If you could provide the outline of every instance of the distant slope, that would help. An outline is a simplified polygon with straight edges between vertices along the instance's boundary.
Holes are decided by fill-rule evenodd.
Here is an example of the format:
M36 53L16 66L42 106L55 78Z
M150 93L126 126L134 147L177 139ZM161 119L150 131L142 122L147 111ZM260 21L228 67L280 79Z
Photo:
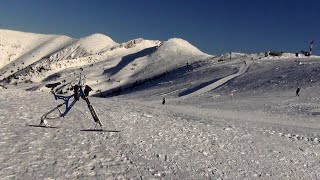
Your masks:
M188 42L182 39L177 38L173 38L166 41L164 41L150 58L151 59L143 72L145 74L162 73L166 71L169 71L177 67L184 66L187 64L189 64L199 60L204 59L211 57L211 56L204 53L199 50ZM141 76L141 72L140 74L137 76Z
M58 90L62 93L66 93L71 90L80 73L85 75L87 83L95 90L92 94L104 95L116 92L121 89L131 88L136 82L141 83L155 80L167 73L174 71L178 68L182 68L189 64L211 58L212 56L205 54L185 40L177 38L173 38L163 42L156 40L147 40L140 38L121 43L114 42L110 37L100 34L94 34L77 40L66 37L67 41L61 38L66 36L48 35L26 34L22 32L16 32L21 36L40 37L44 38L43 42L26 39L26 41L34 41L22 45L28 47L33 43L39 45L34 49L26 49L25 54L32 54L32 56L20 56L14 63L21 63L21 66L16 67L16 64L9 64L0 70L2 83L13 84L19 85L16 88L32 90L47 90L44 85L51 82L60 82L62 83ZM5 41L12 42L11 38Z
M0 70L0 82L10 84L16 84L20 87L32 90L41 90L44 85L49 82L56 81L62 82L62 87L63 92L67 92L70 86L74 84L80 73L87 75L87 83L96 88L103 90L113 87L105 83L111 81L107 79L112 78L112 82L116 81L123 82L137 71L130 68L132 62L141 57L149 55L148 48L157 48L161 43L160 41L146 40L139 38L120 44L113 41L110 37L100 34L95 34L76 40L64 36L50 35L40 35L28 33L3 30L7 38L3 37L3 42L10 42L3 45L9 53L16 51L12 48L10 49L12 43L16 43L16 47L23 47L23 51L13 60L8 57L1 58L9 58ZM24 39L24 43L20 43L19 38ZM114 86L120 85L115 82ZM20 36L16 39L10 38ZM8 37L8 33L13 34ZM34 39L40 39L37 41Z
M139 91L149 91L150 97L163 96L178 97L201 89L219 83L224 79L228 80L213 91L198 91L197 95L217 93L227 94L231 92L240 93L254 93L272 91L291 90L299 86L303 88L315 85L319 82L318 73L319 57L314 56L308 57L302 56L296 57L291 53L285 53L280 57L265 57L264 53L248 54L232 52L230 57L230 53L215 57L204 53L185 40L177 38L173 38L163 42L156 40L147 40L140 38L121 43L114 42L110 37L100 34L94 34L76 40L66 36L56 35L46 35L20 32L8 30L0 30L0 48L1 52L0 83L9 88L18 88L32 90L47 90L43 85L53 82L62 82L59 91L63 93L69 92L81 73L86 76L86 81L95 91L91 93L100 96L105 96L123 94L134 94L139 95ZM248 70L233 79L228 79L238 72L244 61L253 62Z
M0 39L1 49L0 56L1 60L0 67L0 81L7 77L27 67L32 64L62 48L67 45L68 45L75 40L67 36L53 35L45 35L29 33L20 32L8 30L0 30Z
M297 87L308 88L320 85L320 75L319 77L320 69L319 71L320 65L319 58L303 58L298 60L296 59L289 59L277 60L279 59L271 60L262 60L252 63L247 73L235 79L230 81L223 86L218 88L213 92L220 93L226 93L232 91L239 93L249 94L247 93L255 94L259 94L268 92L285 91L290 91L294 92Z
M114 42L110 37L100 34L94 34L80 39L65 47L59 51L49 56L51 61L55 61L69 59L74 59L99 53L100 53L113 47L118 45L118 43Z
M39 52L38 48L43 48L42 46L49 45L47 44L52 43L58 46L62 46L69 43L74 40L66 36L51 35L47 35L30 33L21 32L9 30L0 30L0 51L1 49L0 57L1 61L0 64L0 68L1 68L10 63L20 58L25 57L28 55L32 56L37 56ZM60 47L58 47L54 50L56 50Z
M186 98L203 94L210 91L215 89L221 86L231 80L239 76L244 74L248 69L250 65L253 62L249 61L244 61L246 62L242 65L240 67L238 72L234 74L227 76L216 81L213 81L212 83L205 86L195 91L189 93L182 97L185 98Z
M152 81L157 79L172 71L177 68L185 66L190 63L191 63L213 57L202 52L196 48L186 41L181 39L173 38L163 42L159 45L148 48L128 56L124 56L119 64L123 66L116 74L111 74L111 79L117 79L122 80L117 84L112 83L111 87L107 91L103 91L98 95L103 96L112 94L116 94L125 89L131 88L148 81ZM110 69L105 72L110 73Z

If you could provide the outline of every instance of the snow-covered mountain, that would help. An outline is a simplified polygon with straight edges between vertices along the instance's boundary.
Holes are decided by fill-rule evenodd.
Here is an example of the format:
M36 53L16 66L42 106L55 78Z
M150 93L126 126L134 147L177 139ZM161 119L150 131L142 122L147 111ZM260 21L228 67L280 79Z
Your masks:
M265 85L271 82L278 82L280 76L286 76L287 72L291 70L295 71L301 67L304 71L308 63L299 63L301 59L315 59L317 56L306 57L302 55L296 56L292 53L284 53L280 56L265 56L265 53L249 54L234 52L216 56L205 54L185 40L178 38L172 38L166 41L135 39L122 43L117 43L107 36L102 34L95 34L81 38L77 40L69 37L58 35L46 35L4 30L0 30L1 59L0 74L0 82L6 86L22 89L48 91L44 86L49 83L56 82L61 82L61 86L57 90L61 93L68 93L81 74L86 75L86 83L94 89L92 95L105 97L145 90L152 92L154 88L163 90L160 94L165 94L177 97L184 96L188 94L199 94L219 88L218 92L235 91L243 92L249 88L256 90L260 82ZM313 83L318 78L304 74L291 73L290 78L298 81L292 81L291 85L285 85L292 87L301 84L297 79L312 79ZM255 75L250 77L248 82L244 82L240 85L235 83L234 86L230 86L234 78L240 76L236 82L250 75L255 67L257 67ZM266 74L268 77L270 72L266 73L264 71L272 71L272 75L264 80L261 78ZM243 68L244 72L240 72L241 65L245 62L249 62ZM278 83L279 85L272 84L272 87L279 87L284 84ZM311 66L308 71L316 72ZM282 73L281 69L288 70ZM298 65L296 67L289 64ZM250 66L251 62L255 62Z
M69 44L73 42L73 39L65 36L57 35L45 35L29 33L25 33L8 30L0 30L0 41L1 51L0 56L1 60L0 67L0 80L10 76L17 72L26 68L30 65L39 61L43 58L51 54Z
M118 43L114 42L110 37L100 34L94 34L80 39L67 46L55 53L51 55L50 55L49 59L52 60L76 59L78 58L100 53L113 47L118 45Z
M216 56L205 54L183 39L173 38L166 41L148 40L140 38L121 43L114 42L109 36L95 34L77 40L69 37L57 35L43 35L5 30L0 30L0 161L0 179L258 179L320 179L320 165L318 161L320 154L319 94L320 90L320 58L316 56L307 57L284 52L281 56L266 56L265 53L247 54L234 52ZM86 76L86 83L95 90L89 98L106 132L93 131L94 124L86 103L80 99L64 119L48 120L51 128L29 127L25 124L37 125L43 115L62 102L56 101L45 85L49 83L60 82L57 92L71 94L72 87L78 80L80 73ZM301 92L295 93L299 86Z
M155 40L134 39L124 43L118 43L113 41L110 37L100 34L95 34L76 40L65 36L49 35L42 35L6 30L0 30L3 50L7 55L2 55L2 67L0 70L0 82L7 84L14 84L19 87L31 90L43 90L44 85L49 82L58 81L62 82L62 92L66 92L79 76L80 73L86 75L87 83L95 89L96 93L105 92L117 88L121 88L129 83L152 78L181 66L211 57L211 56L203 53L185 40L174 38L163 42Z

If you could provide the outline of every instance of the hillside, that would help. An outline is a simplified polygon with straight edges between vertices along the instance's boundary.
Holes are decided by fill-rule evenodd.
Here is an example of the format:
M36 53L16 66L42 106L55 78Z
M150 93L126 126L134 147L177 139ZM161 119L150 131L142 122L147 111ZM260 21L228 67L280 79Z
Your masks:
M65 46L68 45L75 40L66 36L56 35L43 35L39 34L27 33L20 32L8 30L0 30L0 41L1 51L0 56L1 60L0 69L0 80L4 80L3 79L26 68L30 65L39 61L45 57L61 49Z
M30 90L47 90L44 85L51 82L63 82L58 92L67 93L76 81L80 74L86 75L87 83L96 90L93 94L97 93L102 96L120 88L126 87L135 82L143 82L162 75L162 74L196 61L203 60L212 57L203 53L186 41L181 39L175 38L162 42L155 40L146 40L141 38L118 44L109 37L101 34L94 34L77 40L69 38L67 44L63 39L58 43L54 43L60 46L52 46L47 42L53 38L56 42L64 36L48 35L41 35L19 32L13 32L21 37L26 36L30 37L24 41L32 41L33 45L41 42L40 39L48 44L43 45L39 44L36 50L25 49L25 54L31 54L36 51L38 55L27 56L23 56L18 59L13 60L3 56L4 61L10 62L4 67L0 69L2 83L10 85L13 84L20 88ZM3 37L4 42L11 42L14 40ZM22 44L23 47L29 47L31 42ZM6 50L9 52L15 52L16 50L11 48ZM5 43L6 47L10 47L11 43ZM18 62L21 66L15 67ZM33 41L39 37L39 41ZM19 44L20 41L14 42Z
M5 30L1 30L1 58L2 65L0 69L0 160L0 179L258 179L319 179L320 133L319 117L320 113L320 56L296 56L291 53L284 53L280 56L267 56L263 53L248 54L235 52L214 56L203 53L184 39L173 38L166 41L148 40L140 38L121 43L114 42L110 37L100 34L94 34L77 40L65 36L55 35L43 35ZM97 131L86 102L80 98L64 118L48 119L49 128L37 127L41 117L63 101L54 99L45 84L58 82L62 84L54 90L59 93L71 95L73 86L79 79L80 74L85 75L86 83L94 89L89 98L105 131ZM302 88L298 97L296 93L297 87ZM59 111L65 111L64 105Z
M214 89L215 93L229 94L234 92L239 93L252 93L289 90L299 87L309 87L318 81L317 74L317 56L308 57L302 56L297 57L290 53L285 53L281 56L271 57L265 57L264 53L248 54L232 52L230 59L230 53L215 57L204 53L185 40L177 38L172 38L166 41L148 40L140 38L121 43L114 42L110 37L100 34L89 35L78 40L58 35L46 35L20 32L8 30L1 30L1 56L0 81L6 86L17 89L48 91L44 84L55 82L62 82L61 86L56 90L62 93L68 93L81 74L85 75L87 84L94 89L92 95L106 97L132 93L138 95L141 90L150 92L149 96L188 97L203 94ZM237 74L244 62L248 62L243 72Z

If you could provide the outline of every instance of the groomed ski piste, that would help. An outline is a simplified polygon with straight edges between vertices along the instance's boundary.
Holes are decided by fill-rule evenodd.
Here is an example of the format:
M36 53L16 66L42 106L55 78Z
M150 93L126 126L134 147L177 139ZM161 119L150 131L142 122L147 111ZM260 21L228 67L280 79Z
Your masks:
M305 57L287 53L280 57L264 57L264 53L258 54L233 53L231 58L226 55L216 56L204 54L185 40L175 38L165 41L137 39L124 43L118 43L103 35L97 34L77 40L65 36L33 34L0 29L1 58L0 81L0 179L258 179L320 179L320 122L320 78L319 74L320 58L316 56ZM62 102L56 101L45 85L49 83L62 82L56 90L67 95L73 94L70 87L76 84L80 73L86 76L86 83L94 90L89 98L103 126L104 131L93 131L95 124L85 101L79 100L64 118L48 121L49 125L56 128L29 127L25 125L38 125L42 115ZM295 91L297 87L301 87L300 96L296 96ZM16 37L27 37L31 40L20 41ZM162 105L162 98L166 98L166 103Z

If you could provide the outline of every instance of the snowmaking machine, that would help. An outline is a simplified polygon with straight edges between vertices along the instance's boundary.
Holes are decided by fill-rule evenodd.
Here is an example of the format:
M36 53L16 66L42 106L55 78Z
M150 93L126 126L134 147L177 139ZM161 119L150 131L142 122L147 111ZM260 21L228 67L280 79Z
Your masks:
M47 120L52 119L56 119L65 117L71 109L80 98L84 100L86 103L95 123L95 128L93 129L96 129L97 125L99 125L101 130L102 130L102 124L95 111L88 98L90 90L92 92L92 88L87 85L84 85L83 80L83 79L80 74L80 78L77 84L73 86L73 94L68 96L61 95L54 92L54 88L60 85L62 83L56 83L44 85L48 88L51 88L51 92L54 96L56 101L57 100L63 100L63 103L60 104L56 107L46 113L41 117L40 124L39 126L47 127L48 125ZM59 113L58 117L50 117L48 116L56 111L60 112ZM59 109L62 108L63 105L65 107L63 112Z

